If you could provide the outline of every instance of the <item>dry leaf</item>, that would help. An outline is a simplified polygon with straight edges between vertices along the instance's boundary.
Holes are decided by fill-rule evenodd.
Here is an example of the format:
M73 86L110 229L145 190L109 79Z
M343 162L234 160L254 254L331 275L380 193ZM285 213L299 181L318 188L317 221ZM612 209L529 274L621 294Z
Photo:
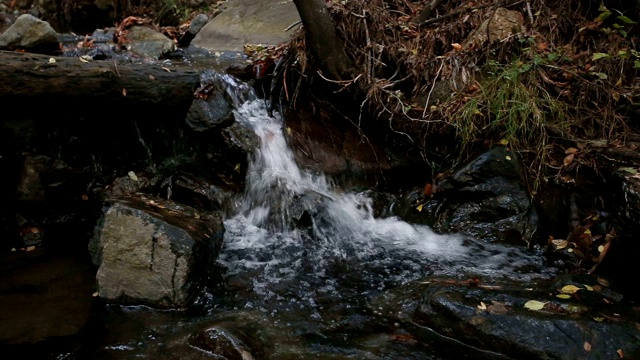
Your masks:
M25 250L25 252L30 252L36 249L36 247L34 246L28 246Z
M56 63L56 59L52 57L52 59L51 57L48 61L49 64L53 64Z
M165 67L161 67L161 69L165 70L167 72L171 72L171 70L169 68Z
M460 44L456 43L452 43L451 45L454 49L458 51L462 50L462 46Z
M571 147L567 149L566 149L564 153L567 154L574 154L578 152L579 150L577 148Z
M150 80L155 80L155 77L153 75L149 74L148 76Z
M564 166L568 166L573 162L575 155L574 153L570 153L564 158L563 162Z
M122 90L122 94L125 98L127 96L127 92L126 88L123 88Z
M546 303L544 302L539 301L535 300L528 300L524 305L524 307L530 310L535 310L535 311L543 309Z
M592 347L591 344L589 342L585 342L583 346L585 351L589 352L589 350L590 352Z
M128 173L128 177L131 179L135 181L139 181L138 177L137 176L134 171L129 171Z
M620 358L624 358L624 353L622 349L618 349L617 352Z
M479 305L476 307L480 310L487 310L487 307L485 303L483 302L481 302L480 305Z

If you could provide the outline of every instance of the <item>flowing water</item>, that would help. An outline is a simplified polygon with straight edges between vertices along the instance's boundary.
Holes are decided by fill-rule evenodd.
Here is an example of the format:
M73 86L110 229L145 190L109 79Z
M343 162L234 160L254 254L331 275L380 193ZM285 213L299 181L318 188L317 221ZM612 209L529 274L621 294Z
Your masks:
M118 353L158 347L158 334L174 333L186 325L240 314L237 319L246 319L246 314L252 314L255 324L246 325L272 329L271 339L280 346L294 342L296 350L280 351L290 355L273 358L435 359L444 358L426 344L381 341L381 334L397 331L398 324L388 323L371 304L386 292L399 286L429 276L442 276L464 279L475 276L490 280L517 276L521 280L530 280L551 275L540 272L542 259L520 249L482 243L459 235L438 235L428 227L409 224L395 217L377 218L373 215L373 201L367 195L338 188L327 177L298 168L285 139L283 121L277 113L270 114L268 103L252 96L237 96L236 121L252 129L260 137L261 146L250 162L245 193L236 199L234 214L225 221L226 234L218 264L223 274L222 289L210 295L207 315L196 319L147 311L139 308L113 310L121 316L143 317L147 316L147 321L128 342L112 339L110 351ZM163 318L154 326L152 318L164 316L180 318ZM260 321L254 319L259 313Z

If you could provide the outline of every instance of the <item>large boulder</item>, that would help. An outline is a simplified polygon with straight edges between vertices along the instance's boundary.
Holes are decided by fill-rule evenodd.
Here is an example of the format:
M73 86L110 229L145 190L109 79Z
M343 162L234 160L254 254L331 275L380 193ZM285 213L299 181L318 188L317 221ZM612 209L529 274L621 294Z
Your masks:
M89 245L94 262L99 268L96 276L99 296L109 302L129 304L142 304L162 308L185 308L194 300L206 284L221 246L224 232L221 216L217 213L206 213L166 200L136 195L117 199L106 210Z
M10 50L21 49L33 52L52 53L59 49L58 34L48 23L29 14L23 14L3 33L0 36L0 49L6 49Z
M245 44L253 44L276 45L290 40L290 34L284 31L289 26L299 20L298 13L292 1L272 0L228 0L223 7L221 13L206 24L193 40L192 44L206 49L215 50L242 51Z
M439 232L448 233L454 232L466 234L478 239L514 243L531 243L537 241L535 237L537 228L537 211L530 201L530 197L525 184L520 161L514 152L503 146L496 146L483 153L449 176L439 182L436 193L425 194L423 190L410 194L403 199L402 204L396 211L399 216L410 222L428 224Z
M126 45L129 50L143 57L159 58L175 50L176 46L172 40L163 34L145 26L133 26L127 30L126 39L130 43Z

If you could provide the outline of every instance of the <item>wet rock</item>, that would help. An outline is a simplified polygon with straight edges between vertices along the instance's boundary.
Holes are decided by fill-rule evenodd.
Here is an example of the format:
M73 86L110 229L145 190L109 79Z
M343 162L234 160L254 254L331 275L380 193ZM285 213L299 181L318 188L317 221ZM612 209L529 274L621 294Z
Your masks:
M161 308L185 308L203 288L221 247L224 230L220 215L216 213L203 213L171 201L139 195L119 199L107 208L97 226L89 247L94 263L99 266L96 278L99 290L99 296L110 302L130 304L144 304Z
M4 33L0 34L0 49L6 49L10 50L21 49L38 53L53 53L59 49L58 34L48 23L28 14L23 14L16 20L14 24L9 27Z
M219 185L214 184L214 179L206 178L189 173L181 171L164 179L160 187L164 196L168 199L178 202L203 211L224 211L234 189L229 186Z
M233 108L240 105L247 100L251 90L247 84L241 83L228 75L218 73L214 71L203 71L200 77L200 86L196 91L196 98L192 103L186 118L187 125L192 129L199 132L203 132L208 130L217 129L230 125L234 121Z
M237 152L248 154L254 153L253 152L260 147L260 141L257 135L250 129L238 123L235 123L230 126L223 129L222 134L223 138L228 149Z
M411 333L418 339L426 339L433 336L433 331L466 345L470 354L474 353L484 359L596 359L620 357L617 350L621 350L626 358L640 356L640 334L637 330L638 315L628 308L624 310L615 306L616 300L607 289L603 289L595 277L562 277L551 283L536 283L464 284L460 281L440 279L427 279L393 291L373 302L372 306L379 314L407 322ZM543 306L540 310L531 310L525 306L530 300L540 301ZM567 284L580 290L568 289L568 300L556 297Z
M189 344L198 348L222 357L229 360L250 360L254 358L246 345L240 340L223 328L219 328L214 326L192 335L189 340Z
M158 58L175 50L175 44L170 38L146 26L133 26L128 29L126 39L131 42L126 46L129 50L143 57Z
M198 14L193 20L192 18L190 25L188 29L185 33L179 40L178 44L182 47L188 47L191 42L195 37L200 30L205 26L209 19L207 15L203 14Z
M524 184L520 163L516 154L502 146L497 146L479 156L438 184L436 193L432 196L425 196L423 190L405 196L396 213L407 221L428 224L441 232L460 232L481 239L514 243L534 243L537 226L537 212L530 202L529 195Z

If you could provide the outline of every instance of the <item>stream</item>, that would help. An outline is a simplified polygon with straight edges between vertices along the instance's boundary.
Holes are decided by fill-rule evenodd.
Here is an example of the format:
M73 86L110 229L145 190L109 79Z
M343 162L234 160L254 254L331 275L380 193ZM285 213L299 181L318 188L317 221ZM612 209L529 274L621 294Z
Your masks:
M299 169L285 138L286 128L280 115L269 113L269 103L250 94L246 96L234 96L236 121L252 129L260 137L261 146L251 159L244 194L235 199L231 214L224 222L226 230L222 252L217 262L221 275L220 286L205 293L198 301L194 309L186 312L161 311L139 306L108 306L104 317L105 331L96 342L97 352L90 357L98 359L149 358L282 359L405 359L501 358L500 355L471 347L435 333L431 339L417 341L411 334L412 324L403 324L387 319L372 303L394 288L429 277L444 277L462 280L477 277L489 280L516 278L524 282L551 278L557 271L543 267L543 256L518 248L485 243L458 235L437 234L428 227L409 224L392 216L377 219L374 215L373 201L368 192L354 192L336 187L328 177ZM212 327L217 328L214 338L227 337L227 345L203 346L198 334ZM387 205L390 214L394 203Z

